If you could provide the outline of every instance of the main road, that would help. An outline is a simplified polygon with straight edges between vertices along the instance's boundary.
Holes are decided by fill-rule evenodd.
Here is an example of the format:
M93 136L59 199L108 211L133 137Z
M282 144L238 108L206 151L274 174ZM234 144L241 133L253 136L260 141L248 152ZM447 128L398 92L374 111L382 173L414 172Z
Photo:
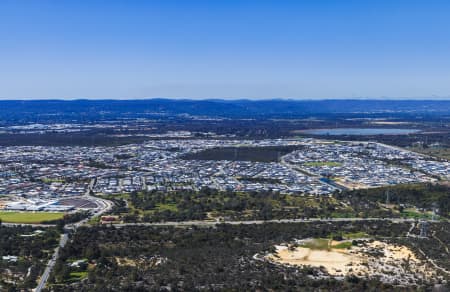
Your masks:
M299 223L322 222L353 222L376 221L380 221L396 223L412 223L417 221L416 219L408 218L309 218L307 219L290 219L268 220L231 221L224 221L220 220L214 221L191 221L169 222L141 223L128 223L105 225L108 226L112 226L120 228L131 226L152 226L156 227L161 226L188 227L190 226L207 227L213 227L222 224L238 225L245 224L249 225L254 224L281 223ZM65 232L61 237L59 244L54 253L51 259L50 259L35 291L40 292L45 286L49 276L55 264L58 257L60 248L64 247L68 240L68 234L69 230L75 230L86 222L87 218L75 224L66 225ZM95 213L93 216L98 216L104 213L111 207L108 203L106 208Z
M382 221L396 223L408 223L415 222L417 219L407 218L310 218L306 219L290 219L268 220L260 220L238 221L191 221L169 222L140 223L132 223L112 224L107 226L121 227L134 226L173 226L177 227L186 226L202 226L206 227L220 225L220 224L239 225L243 224L244 225L274 223L297 223L320 222L350 222L373 221Z
M65 246L68 240L68 233L66 232L62 234L58 245L55 249L55 250L52 257L48 262L43 274L40 279L37 287L34 291L39 292L44 288L52 270L55 264L59 254L59 250Z
M130 226L163 226L186 227L192 226L207 227L213 227L222 224L238 225L243 224L248 224L285 223L297 223L320 222L349 222L372 221L383 221L397 223L415 222L417 219L403 218L309 218L307 219L290 219L268 220L231 221L225 221L221 220L213 221L191 221L169 222L145 223L134 223L112 224L107 226L114 226L120 228ZM91 181L84 197L90 200L95 201L98 206L96 210L91 216L76 223L66 225L64 233L61 237L58 247L57 246L51 259L50 259L35 291L37 292L41 292L45 285L58 258L59 250L65 246L68 240L68 233L75 230L86 223L90 219L101 215L110 210L113 205L110 201L91 196L89 192L93 189L94 181ZM34 225L36 226L43 227L40 225Z
M55 249L53 254L46 267L43 274L40 279L37 288L35 288L35 292L41 292L45 286L47 282L53 268L58 258L59 254L59 250L65 246L68 240L69 232L74 231L79 227L86 223L90 219L100 216L106 212L110 211L113 206L112 202L99 198L91 196L90 194L95 182L94 178L90 183L84 196L83 197L96 203L97 207L92 215L76 223L71 224L67 224L64 228L64 232L61 236L59 244ZM43 227L40 225L34 225L36 226Z

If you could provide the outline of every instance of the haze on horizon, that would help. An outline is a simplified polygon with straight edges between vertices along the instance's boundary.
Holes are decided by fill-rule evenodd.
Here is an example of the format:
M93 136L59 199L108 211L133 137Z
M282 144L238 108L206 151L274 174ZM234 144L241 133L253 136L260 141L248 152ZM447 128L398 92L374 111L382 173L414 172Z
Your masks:
M160 0L150 1L125 0L55 1L26 1L6 0L0 2L0 99L85 98L126 98L133 99L158 97L173 98L309 98L429 98L450 98L450 1L350 1L274 1L241 0L205 1Z

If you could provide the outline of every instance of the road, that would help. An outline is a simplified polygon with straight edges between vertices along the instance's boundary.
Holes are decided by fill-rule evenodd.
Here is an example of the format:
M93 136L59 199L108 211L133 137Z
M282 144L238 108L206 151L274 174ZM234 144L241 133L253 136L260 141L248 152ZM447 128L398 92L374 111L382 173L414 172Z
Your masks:
M62 233L59 243L60 244L56 247L52 257L47 264L43 274L40 279L37 287L34 292L40 292L44 288L52 270L57 260L59 254L59 250L65 246L68 240L68 233L64 233L63 235Z
M116 227L139 226L179 226L177 227L186 226L204 226L202 227L214 226L222 224L239 225L244 224L255 224L278 223L297 223L320 222L349 222L372 221L383 221L397 223L408 223L415 222L415 219L407 218L322 218L312 218L310 219L291 219L269 220L261 220L239 221L192 221L170 222L141 223L134 223L112 224L112 226Z
M45 286L51 273L58 258L59 254L59 250L65 246L68 240L70 231L75 231L79 227L85 224L89 220L93 218L101 215L109 211L113 206L112 202L99 198L91 196L90 193L94 186L95 180L93 179L90 183L84 196L84 198L95 202L97 205L96 211L90 216L76 223L71 224L67 224L64 228L64 232L61 236L61 238L58 246L56 247L52 257L49 261L47 265L36 289L35 290L36 292L40 292ZM40 227L42 225L37 225Z
M84 219L76 223L66 225L65 228L71 229L75 229L83 225L93 218L100 216L105 213L110 211L113 207L113 203L107 200L96 197L91 196L87 194L83 197L86 199L93 201L97 204L97 207L93 214L87 218Z
M192 226L207 227L213 227L217 225L224 224L236 225L247 224L285 223L299 223L322 222L350 222L373 221L381 221L397 223L414 223L417 219L405 218L312 218L308 219L290 219L268 220L231 221L193 221L171 222L141 223L130 223L106 225L107 226L113 226L119 228L131 226L163 226L186 227ZM52 257L49 261L43 274L35 291L40 292L44 288L54 266L58 258L59 250L65 246L68 240L68 232L72 230L74 231L79 227L86 223L89 219L95 216L99 216L105 212L109 211L112 206L111 202L98 198L92 197L93 199L100 200L102 209L101 207L92 216L74 224L65 225L65 232L61 237L58 247L56 248Z
M316 181L329 186L339 191L345 190L346 188L338 184L322 177L314 174L302 168L298 165L293 165L286 161L285 158L288 154L286 155L281 157L280 161L280 165L281 164L291 169L291 170L305 174L316 180Z
M29 226L33 227L42 228L54 227L57 225L51 224L31 224L13 223L9 223L3 222L2 221L1 226L8 227L12 227Z
M116 224L110 225L120 228L130 226L163 226L186 227L190 226L211 227L221 224L228 224L232 225L249 224L282 223L297 223L320 222L348 222L371 221L382 221L398 223L412 223L416 221L415 219L393 218L311 218L309 219L291 219L269 220L232 221L194 221L172 222L144 223L132 223ZM84 198L94 201L97 205L97 209L91 216L76 223L66 225L64 234L62 235L58 246L55 250L51 259L50 259L35 291L39 292L44 288L54 266L58 258L59 250L64 247L68 240L68 233L75 230L86 223L89 219L100 216L106 212L110 211L113 206L112 202L96 197L91 196L90 193L94 186L94 180L92 180L84 196ZM42 226L41 225L33 225L41 227ZM46 227L49 225L43 225Z
M412 223L412 226L408 233L408 236L414 227L415 219L391 218L326 218L322 219L318 218L313 218L309 219L291 219L269 220L234 221L194 221L172 222L144 223L135 223L115 224L111 225L116 227L139 226L173 226L177 227L192 226L208 227L223 224L237 225L244 224L286 223L298 223L321 222L347 222L370 221L382 221L398 223ZM92 218L100 216L106 212L110 211L113 206L112 202L97 197L91 196L95 183L95 179L92 179L89 184L83 197L96 203L97 207L92 215L76 223L66 225L64 233L61 236L59 244L55 249L53 254L47 265L35 291L40 292L45 286L56 262L58 258L60 249L64 247L68 240L69 231L74 231ZM316 176L297 166L292 165L285 161L284 155L279 162L292 170L306 173L319 181L320 176ZM20 224L4 223L1 225L9 227L24 225L36 227L51 227L55 225L33 224ZM340 187L322 181L321 182L336 188ZM397 149L399 148L383 144L381 145ZM218 174L222 174L223 170L219 170Z
M423 253L423 250L419 248L418 249L419 251L427 260L428 261L437 269L438 269L443 272L447 274L450 274L450 271L448 271L444 268L443 268L436 264L434 260L428 257L424 251Z

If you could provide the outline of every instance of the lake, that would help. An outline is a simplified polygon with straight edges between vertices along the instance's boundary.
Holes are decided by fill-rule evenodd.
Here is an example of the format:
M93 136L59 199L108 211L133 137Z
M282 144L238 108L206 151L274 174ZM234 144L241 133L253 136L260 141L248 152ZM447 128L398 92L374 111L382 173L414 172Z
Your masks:
M331 135L335 136L342 135L404 135L419 132L421 130L416 129L412 129L390 128L336 128L332 129L314 129L301 131L301 133L315 135Z

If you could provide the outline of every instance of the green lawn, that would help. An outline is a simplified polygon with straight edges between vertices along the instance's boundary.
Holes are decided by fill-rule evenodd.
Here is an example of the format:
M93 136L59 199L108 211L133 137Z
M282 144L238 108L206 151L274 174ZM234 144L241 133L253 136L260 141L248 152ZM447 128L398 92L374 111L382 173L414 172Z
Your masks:
M352 242L350 242L346 241L348 242L344 242L337 244L333 245L332 247L338 249L347 249L351 247L352 246Z
M353 218L358 217L358 214L350 210L346 211L347 210L339 210L331 213L331 217L334 218Z
M84 279L88 277L88 273L87 271L83 271L81 272L70 272L69 277L66 281L66 283L70 283L79 281Z
M65 213L59 212L18 212L0 211L0 221L7 223L30 223L28 224L35 223L41 223L45 221L49 221L53 220L62 219Z
M343 233L342 236L343 238L348 239L352 239L365 238L369 236L367 233L363 232L356 232L352 233Z
M56 178L43 178L40 180L44 183L50 184L54 182L61 183L65 182L64 181L64 179Z
M402 211L401 214L402 216L407 218L420 219L431 219L432 217L432 215L428 213L424 213L409 209Z
M345 241L337 243L332 245L332 241L330 239L322 238L316 238L302 244L301 246L307 248L309 248L313 250L329 250L333 248L338 249L347 249L351 247L353 242L349 241Z
M177 205L174 203L169 203L165 204L156 204L156 205L155 209L159 211L163 211L168 210L168 211L177 212L178 210Z
M329 239L317 238L306 242L301 246L315 250L328 250L330 247L329 242L330 244L330 240Z
M79 280L87 277L88 276L88 272L87 271L83 271L81 272L70 272L70 276L71 280Z

